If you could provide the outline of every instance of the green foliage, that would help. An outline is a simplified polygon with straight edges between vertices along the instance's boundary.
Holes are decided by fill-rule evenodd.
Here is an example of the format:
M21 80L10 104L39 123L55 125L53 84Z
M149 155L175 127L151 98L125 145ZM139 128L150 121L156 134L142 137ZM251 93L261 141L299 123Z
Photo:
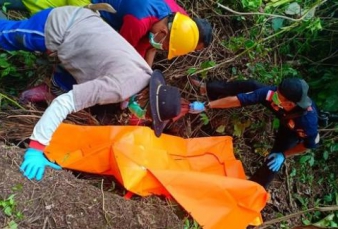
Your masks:
M285 76L297 76L298 74L297 70L296 70L291 66L287 64L283 64L282 66L277 66L261 63L256 63L252 64L248 63L247 66L254 76L254 78L260 78L260 81L266 83L278 84Z
M4 2L1 8L3 12L5 12L6 14L7 10L7 6L10 5L10 2Z
M336 162L337 158L338 144L334 139L324 140L320 151L324 153L315 153L315 151L297 157L297 166L293 167L289 175L291 179L295 179L296 184L298 182L308 187L308 193L302 193L298 192L293 194L293 197L301 208L304 210L315 207L334 205L338 205L338 184L337 182L338 178L336 173L337 167ZM330 227L336 227L338 224L338 212L330 213L324 213L316 210L314 213L306 213L302 219L304 225L312 225ZM321 190L315 190L319 188Z
M243 8L249 10L249 11L252 10L253 10L253 11L258 9L262 4L262 0L241 0Z
M0 93L0 110L5 107L7 107L8 103L8 102L13 105L20 109L24 110L26 109L19 104L19 103L5 95L5 94ZM3 100L4 99L6 100Z
M338 222L337 220L338 218L337 219L338 214L336 213L332 213L330 214L317 222L312 224L312 225L320 227L333 228L337 228L338 226L337 222Z
M204 79L208 78L207 77L207 74L210 69L216 65L216 62L212 61L205 61L200 64L199 68L193 67L189 68L187 72L189 76L190 75L199 73L201 78Z
M15 195L14 193L7 198L5 199L0 199L0 208L6 216L11 218L13 220L9 221L7 228L11 229L15 229L18 228L18 224L14 221L23 219L23 215L20 211L16 211L16 203L14 199Z
M333 67L320 69L312 67L308 71L313 77L309 81L311 97L316 101L317 106L326 111L337 112L338 110L338 95L337 91L338 85L338 67Z
M0 53L0 84L3 89L7 93L12 94L16 94L18 89L21 87L26 87L28 81L35 75L36 67L35 68L36 57L34 53L27 52L21 51L12 51L10 52L4 52Z
M204 124L202 125L207 125L210 121L208 117L205 113L201 113L200 115L199 113L200 119L200 121Z
M222 134L224 134L225 130L225 125L221 125L217 127L216 132Z
M36 60L36 56L32 53L23 51L9 51L0 54L0 62L1 74L1 78L2 78L9 75L13 77L23 78L24 77L33 75L34 72L32 70L27 72L20 72L20 70L22 70L15 66L17 63L24 64L23 69L30 69L34 67L34 64Z
M198 223L194 220L189 218L186 218L184 221L184 229L202 229L202 227L200 227Z
M246 129L247 128L251 125L251 124L250 120L241 121L241 120L236 119L234 120L233 121L234 127L234 131L233 135L238 137L242 136L242 135Z

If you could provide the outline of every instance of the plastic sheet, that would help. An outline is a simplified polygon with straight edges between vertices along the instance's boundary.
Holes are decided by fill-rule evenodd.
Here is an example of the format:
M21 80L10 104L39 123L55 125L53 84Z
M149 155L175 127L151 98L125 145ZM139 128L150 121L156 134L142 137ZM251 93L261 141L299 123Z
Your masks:
M184 139L179 137L163 134L158 139L150 128L138 126L81 126L62 124L53 135L50 145L46 148L45 153L49 160L54 161L64 168L91 173L114 176L126 189L141 196L145 196L153 194L171 196L194 217L197 222L204 228L220 228L243 229L251 223L257 224L261 223L260 212L266 204L268 195L264 188L256 183L246 180L241 162L233 156L232 138L227 136Z

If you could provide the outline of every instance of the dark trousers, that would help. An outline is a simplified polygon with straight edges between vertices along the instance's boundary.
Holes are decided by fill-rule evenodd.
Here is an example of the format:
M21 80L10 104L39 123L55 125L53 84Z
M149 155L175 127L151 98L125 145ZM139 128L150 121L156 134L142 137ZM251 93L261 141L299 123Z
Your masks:
M229 81L231 82L223 81L217 81L207 82L206 85L207 93L208 97L210 100L214 100L225 97L230 96L234 96L240 93L245 93L253 91L262 87L267 86L254 80L239 80L237 81Z
M53 73L51 80L51 91L54 95L58 96L64 93L66 93L73 89L73 85L77 84L77 83L73 76L65 69L60 65L57 65Z
M234 96L240 93L245 93L250 92L265 86L265 85L253 80L241 80L237 81L233 81L229 82L223 81L217 81L207 82L206 87L207 87L208 99L213 100L229 96ZM299 141L297 134L289 129L285 126L281 124L275 137L275 141L273 146L271 152L283 152L295 146ZM267 159L263 164L253 175L250 180L258 183L266 189L278 172L274 172L269 169L267 165L269 161Z

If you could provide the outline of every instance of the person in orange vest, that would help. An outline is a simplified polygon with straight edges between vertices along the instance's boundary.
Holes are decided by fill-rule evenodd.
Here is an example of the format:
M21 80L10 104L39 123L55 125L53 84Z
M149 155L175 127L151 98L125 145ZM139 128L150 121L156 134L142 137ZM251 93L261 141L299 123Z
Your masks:
M166 85L161 72L157 70L153 70L131 45L106 23L102 19L97 13L87 8L70 6L42 10L34 15L30 19L18 21L6 20L0 20L0 47L8 51L23 50L27 51L54 52L65 68L74 78L76 83L71 90L56 97L35 126L31 136L29 146L24 155L24 159L20 168L23 174L29 179L41 180L46 167L61 169L58 165L47 160L44 156L43 151L50 141L55 131L68 114L99 104L119 103L140 93L147 93L149 101L142 108L136 99L130 99L129 105L130 111L141 118L147 118L151 120L155 135L160 136L167 121L179 115L181 110L181 101L179 89Z
M262 104L270 110L279 118L280 122L279 128L272 148L267 158L261 166L250 179L258 183L267 188L288 157L306 152L306 150L315 148L319 142L318 123L318 116L316 106L308 96L309 85L302 79L298 78L286 78L277 86L268 86L252 80L246 81L232 81L228 82L222 81L213 81L204 83L195 78L190 77L190 82L201 94L205 94L210 98L210 102L206 104L198 101L190 103L190 113L199 113L211 109L224 109L258 104Z

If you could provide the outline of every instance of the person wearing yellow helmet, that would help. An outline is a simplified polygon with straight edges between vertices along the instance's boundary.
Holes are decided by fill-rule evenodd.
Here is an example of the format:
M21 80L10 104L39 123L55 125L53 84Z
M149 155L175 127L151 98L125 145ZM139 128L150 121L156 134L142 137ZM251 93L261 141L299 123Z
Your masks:
M189 17L178 12L159 21L153 25L149 33L149 37L150 43L153 47L152 51L155 55L156 50L164 50L168 51L168 60L178 56L184 55L197 49L199 41L199 30L196 22ZM149 63L153 57L146 56L147 63Z
M175 0L81 0L0 0L0 5L4 5L7 2L11 4L6 4L7 9L27 10L32 14L44 9L57 7L65 5L69 5L84 6L89 4L104 3L110 4L117 12L115 13L100 11L101 17L116 30L146 59L147 63L151 66L153 62L157 49L162 49L168 51L168 59L178 56L184 55L195 50L199 50L208 46L212 40L212 28L210 24L207 20L198 18L191 19L184 9L178 5Z

